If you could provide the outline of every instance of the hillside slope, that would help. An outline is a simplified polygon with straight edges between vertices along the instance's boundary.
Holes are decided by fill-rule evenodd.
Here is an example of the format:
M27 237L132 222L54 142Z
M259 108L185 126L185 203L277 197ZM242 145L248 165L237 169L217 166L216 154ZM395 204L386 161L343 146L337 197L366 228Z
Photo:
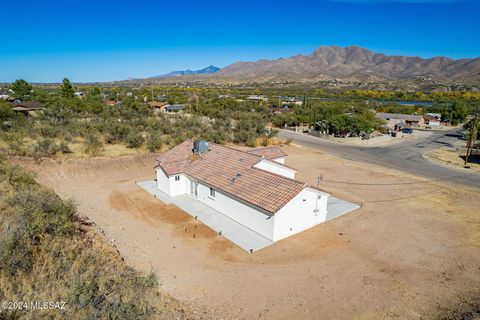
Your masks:
M335 46L322 46L309 55L298 55L288 58L282 58L274 60L261 60L254 62L237 62L222 69L215 74L216 78L250 79L277 80L285 79L306 80L340 79L358 81L366 80L373 81L400 80L423 76L442 81L452 80L475 81L480 80L480 58L455 60L443 57L437 57L425 59L419 57L399 56L389 56L379 53L375 53L366 49L354 46L344 48Z

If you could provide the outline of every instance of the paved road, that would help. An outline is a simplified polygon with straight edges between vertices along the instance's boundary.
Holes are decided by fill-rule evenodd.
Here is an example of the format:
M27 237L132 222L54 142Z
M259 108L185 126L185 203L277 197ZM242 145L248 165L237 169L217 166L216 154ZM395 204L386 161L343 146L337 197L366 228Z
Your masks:
M442 147L452 147L460 143L461 129L444 132L433 132L429 135L410 140L389 145L372 147L358 146L350 146L327 141L307 135L285 130L280 130L279 137L290 139L295 143L309 148L316 149L328 152L346 159L363 162L377 164L434 179L443 180L456 183L480 188L480 174L476 173L471 173L461 170L450 169L442 166L437 165L423 158L422 154L428 151Z

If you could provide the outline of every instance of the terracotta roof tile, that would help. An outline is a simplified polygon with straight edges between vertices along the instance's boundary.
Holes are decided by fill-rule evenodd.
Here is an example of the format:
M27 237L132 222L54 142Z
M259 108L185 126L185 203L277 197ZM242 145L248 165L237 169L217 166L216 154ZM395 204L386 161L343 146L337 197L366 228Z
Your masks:
M193 141L188 140L161 155L157 160L160 167L169 175L183 173L222 192L228 193L241 200L258 207L271 214L275 213L304 189L305 183L253 167L262 158L258 155L209 142L209 151L201 156L192 153Z
M256 154L254 155L262 156L268 159L273 159L287 156L287 155L284 151L277 147L264 147L266 148L261 148L248 151L247 152L251 154Z

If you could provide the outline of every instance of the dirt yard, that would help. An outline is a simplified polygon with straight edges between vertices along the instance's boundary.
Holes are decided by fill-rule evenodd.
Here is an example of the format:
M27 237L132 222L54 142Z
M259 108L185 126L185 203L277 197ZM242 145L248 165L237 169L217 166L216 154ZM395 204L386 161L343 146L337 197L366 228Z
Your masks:
M468 165L470 166L469 170L464 168L464 155L459 155L459 152L441 148L441 149L434 150L424 154L425 158L436 163L440 165L446 166L465 171L480 173L480 156L471 156Z
M324 175L320 186L337 197L361 204L361 209L286 239L253 254L246 253L172 205L165 205L134 184L136 180L154 178L154 155L140 155L111 159L90 159L46 160L38 164L28 160L14 161L36 172L39 181L51 187L62 196L75 199L79 206L79 212L93 220L131 265L139 270L156 271L163 290L188 303L204 306L222 319L429 319L458 308L470 308L467 303L480 297L480 198L477 191L443 184L377 167L338 159L332 156L294 146L284 146L289 156L286 163L299 169L298 178L316 184L317 176Z

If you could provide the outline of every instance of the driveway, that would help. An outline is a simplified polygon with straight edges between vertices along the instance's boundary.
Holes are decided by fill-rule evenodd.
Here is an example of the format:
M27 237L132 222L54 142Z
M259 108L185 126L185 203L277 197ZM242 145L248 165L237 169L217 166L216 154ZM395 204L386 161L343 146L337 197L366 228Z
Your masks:
M430 135L394 144L374 147L354 146L343 145L307 135L285 130L280 130L279 137L292 140L296 144L313 149L325 151L349 160L357 161L376 164L410 173L419 175L436 180L441 180L473 187L480 187L480 174L476 173L471 173L439 166L423 158L423 153L442 147L453 147L465 143L460 139L462 129L454 129L454 130L442 132L434 132Z

